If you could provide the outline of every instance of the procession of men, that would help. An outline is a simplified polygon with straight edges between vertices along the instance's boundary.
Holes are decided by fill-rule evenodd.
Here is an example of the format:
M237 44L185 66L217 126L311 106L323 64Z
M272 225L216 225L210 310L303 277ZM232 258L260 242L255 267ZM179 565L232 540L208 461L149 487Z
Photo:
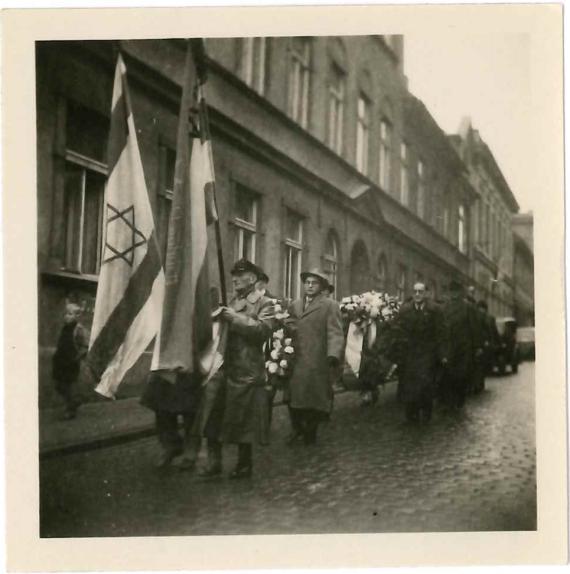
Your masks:
M276 308L277 301L268 290L269 278L262 268L242 258L231 269L234 295L227 305L219 305L217 288L210 288L213 340L224 339L219 365L208 374L177 374L173 380L165 380L159 371L151 373L141 402L155 412L156 431L161 450L156 466L161 469L172 467L188 471L195 470L203 441L207 447L207 465L196 472L205 480L223 475L223 445L236 445L238 462L228 476L232 479L246 479L252 477L254 466L254 444L268 445L276 388L269 381L266 365L274 332L278 327ZM482 391L485 374L485 353L493 343L489 317L457 280L450 282L447 302L435 302L421 281L414 285L412 298L402 304L398 314L391 321L381 321L375 344L368 350L364 344L360 376L361 390L377 390L388 374L397 373L399 401L403 403L407 424L420 425L430 423L435 401L441 404L442 412L460 412L469 393ZM285 440L288 445L309 447L318 444L318 427L333 416L334 393L342 379L346 340L345 320L338 302L332 296L333 289L325 273L315 268L300 274L304 294L298 300L278 302L286 307L285 321L296 355L292 370L285 379L282 396L288 410L291 431ZM371 364L382 364L382 369L369 369Z

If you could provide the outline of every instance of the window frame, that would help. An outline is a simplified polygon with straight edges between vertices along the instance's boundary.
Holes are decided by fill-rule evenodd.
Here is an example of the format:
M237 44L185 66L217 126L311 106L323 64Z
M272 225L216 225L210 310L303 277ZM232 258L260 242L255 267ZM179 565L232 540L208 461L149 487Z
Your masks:
M339 242L334 232L330 231L326 240L323 258L325 264L324 266L330 282L334 288L335 298L338 294L338 279L339 257ZM333 246L332 253L328 251L329 243Z
M384 116L380 122L380 139L379 162L379 175L378 180L381 188L389 194L391 189L392 155L392 125Z
M259 225L260 199L258 194L245 187L237 184L234 188L234 205L232 221L235 228L234 233L234 260L236 261L244 257L253 263L257 262L257 257ZM251 199L252 209L252 220L248 221L242 218L237 216L237 211L238 197L241 193ZM244 254L244 246L246 233L251 237L251 256Z
M290 44L290 50L288 84L288 113L293 120L298 122L303 128L307 128L309 121L309 100L311 77L311 66L312 44L310 38L299 38L303 43L303 54L298 50L292 37Z
M283 271L283 293L285 298L296 299L300 298L301 294L301 289L300 272L302 268L303 254L304 217L292 209L287 208L285 214L284 252ZM288 237L287 230L289 217L293 217L297 219L298 229L299 233L298 238L294 238ZM297 264L298 273L296 279L293 275L293 256L298 257Z
M327 133L327 144L337 155L342 155L343 149L344 122L346 99L346 72L335 61L331 61L330 66L328 88L328 110Z
M362 91L360 91L357 100L357 117L356 152L356 167L359 172L367 176L369 172L370 131L371 127L371 102L368 96ZM362 113L361 110L361 103L362 105Z
M266 87L267 41L267 37L244 37L242 41L241 74L242 78L247 85L261 95L265 95ZM256 68L256 41L260 42L259 51L259 59L257 63L257 71Z
M408 170L409 152L409 146L405 140L400 143L400 198L400 203L406 207L409 207L409 190L409 174Z

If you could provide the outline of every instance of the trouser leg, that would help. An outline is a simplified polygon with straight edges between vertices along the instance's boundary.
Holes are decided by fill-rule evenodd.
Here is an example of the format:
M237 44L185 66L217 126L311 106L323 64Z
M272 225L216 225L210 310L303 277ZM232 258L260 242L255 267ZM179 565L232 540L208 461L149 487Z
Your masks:
M238 468L252 468L252 445L249 443L238 443Z
M319 412L311 409L307 409L304 413L305 420L304 431L304 440L305 444L315 444L317 439L317 433L319 422Z
M288 407L291 424L292 429L294 434L299 435L303 434L303 428L304 418L303 413L301 409L296 409L292 407Z
M419 401L411 401L406 404L406 417L409 422L417 422L419 419Z
M276 394L277 390L273 387L268 391L268 422L269 428L271 427L273 410L273 406L274 398Z
M159 442L165 451L174 452L179 452L182 450L183 442L178 432L177 423L177 415L169 413L157 412L156 415L156 429Z
M429 396L425 396L422 400L421 408L423 415L423 420L426 422L430 421L431 419L433 407L433 399Z

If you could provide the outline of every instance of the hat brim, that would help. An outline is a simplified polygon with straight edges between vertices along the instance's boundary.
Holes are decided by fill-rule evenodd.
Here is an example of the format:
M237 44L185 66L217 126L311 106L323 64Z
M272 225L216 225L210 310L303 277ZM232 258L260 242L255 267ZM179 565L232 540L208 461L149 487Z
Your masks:
M303 282L309 277L314 277L318 279L321 283L323 287L329 287L330 285L327 278L315 272L302 272L300 275L301 279Z

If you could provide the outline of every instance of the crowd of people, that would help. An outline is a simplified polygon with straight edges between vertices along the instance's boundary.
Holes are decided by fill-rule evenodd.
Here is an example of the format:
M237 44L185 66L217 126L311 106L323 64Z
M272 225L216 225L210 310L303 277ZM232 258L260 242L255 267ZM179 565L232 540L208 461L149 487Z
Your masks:
M335 388L342 384L348 321L332 295L333 289L324 273L317 268L300 273L303 296L294 301L279 301L266 289L270 279L263 270L252 262L242 259L234 264L231 273L235 295L227 305L220 307L216 290L212 290L212 309L214 336L226 333L222 365L210 375L177 373L171 378L160 372L151 372L141 402L155 412L156 430L161 449L157 466L191 470L195 468L202 443L207 443L207 465L198 472L205 478L219 477L223 471L223 444L237 445L237 464L228 477L235 479L250 478L253 471L253 444L268 444L276 387L268 373L272 338L278 329L286 332L287 351L294 353L294 361L282 362L280 385L288 409L291 429L287 444L315 445L317 441L319 425L331 416ZM374 403L378 396L378 387L394 377L398 382L398 400L404 404L407 421L411 424L425 424L431 419L434 401L439 399L447 410L462 409L469 392L481 392L497 336L495 322L482 303L478 304L459 282L451 281L446 302L435 302L421 281L414 285L412 298L401 305L399 312L379 316L375 321L375 337L372 344L363 341L358 382L364 405ZM60 340L53 373L65 371L77 376L77 367L85 351L83 331L78 319L79 307L71 305ZM77 406L70 397L71 380L67 375L66 384L61 386L70 416L74 416Z

